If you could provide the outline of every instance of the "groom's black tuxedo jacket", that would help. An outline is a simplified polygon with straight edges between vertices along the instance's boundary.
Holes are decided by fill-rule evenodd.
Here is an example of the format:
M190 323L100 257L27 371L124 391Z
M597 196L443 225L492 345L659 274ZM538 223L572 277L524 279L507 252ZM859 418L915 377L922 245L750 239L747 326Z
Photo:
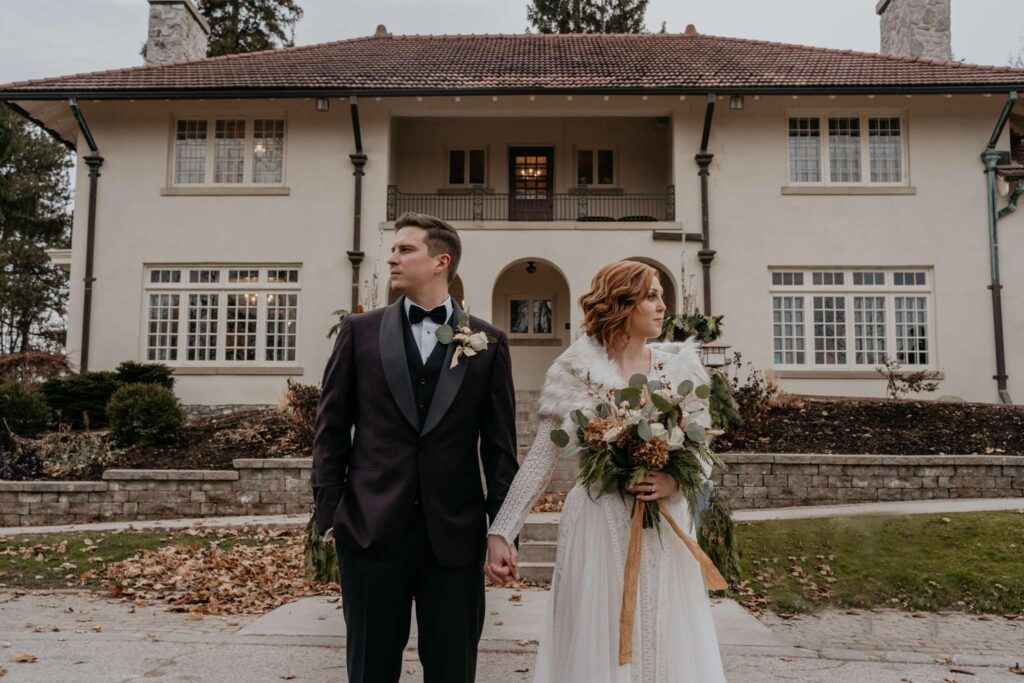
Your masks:
M387 308L345 317L325 370L316 418L312 478L318 531L322 534L333 525L336 542L350 553L384 560L400 550L414 515L423 515L433 554L442 565L456 567L483 561L488 520L495 517L517 470L515 426L515 404L508 342L503 332L471 315L470 329L487 333L498 340L473 357L463 356L456 368L449 368L456 343L437 347L425 367L420 363L408 330L403 298ZM481 481L481 464L486 485L486 494ZM463 315L456 305L453 319Z

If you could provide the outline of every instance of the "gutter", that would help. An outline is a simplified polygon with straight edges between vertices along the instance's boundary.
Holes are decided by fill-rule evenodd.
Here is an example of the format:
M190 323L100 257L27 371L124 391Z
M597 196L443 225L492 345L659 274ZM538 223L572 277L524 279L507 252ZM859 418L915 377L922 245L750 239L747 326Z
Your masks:
M699 168L701 200L701 237L702 247L698 252L698 258L702 264L703 282L704 315L712 316L712 306L710 268L716 252L710 248L709 189L708 184L709 166L715 156L707 151L709 142L716 99L716 93L708 93L701 142L700 150L695 156L695 160Z
M359 120L358 104L356 96L351 96L350 101L350 108L355 148L355 153L348 155L353 166L354 184L353 237L352 249L347 252L352 267L351 298L351 312L358 312L360 303L360 290L359 279L360 265L366 255L361 250L361 216L362 194L362 180L365 174L363 169L367 161L367 156L363 150Z
M996 373L993 377L997 382L997 389L1002 403L1011 404L1012 400L1008 393L1006 367L1000 274L1000 263L998 243L998 221L1016 209L1016 200L1020 197L1019 187L1011 201L1010 206L1002 211L997 210L997 196L996 185L997 165L1002 155L995 149L1018 98L1017 92L1010 92L987 146L981 157L984 164L987 183L988 207L988 229L990 260L991 283L988 287L991 292L993 315L995 351L996 359Z
M99 172L104 160L100 154L94 138L76 100L72 98L69 102L70 109L91 152L82 158L89 167L89 201L87 219L86 256L83 297L81 346L79 368L80 374L88 371L92 299L94 278L93 273L95 241L96 211Z

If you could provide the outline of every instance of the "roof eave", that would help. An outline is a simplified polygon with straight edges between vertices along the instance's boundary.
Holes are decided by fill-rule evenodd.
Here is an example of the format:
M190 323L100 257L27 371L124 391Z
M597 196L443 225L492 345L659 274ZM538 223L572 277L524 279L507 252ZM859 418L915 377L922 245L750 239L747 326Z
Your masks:
M6 97L4 93L0 93L0 100L4 100L7 105L17 113L39 127L56 140L62 144L73 153L77 152L77 147L75 143L67 139L57 131L39 119L33 116L23 108L16 104L13 100L23 100L28 98L14 97L10 98Z
M0 91L0 100L55 100L77 98L93 100L221 99L243 99L337 97L485 96L518 95L703 95L710 93L725 95L857 95L916 94L1001 94L1024 90L1024 82L1014 84L942 84L795 86L753 86L638 88L605 87L599 88L419 88L397 89L362 88L235 88L181 89L55 89Z

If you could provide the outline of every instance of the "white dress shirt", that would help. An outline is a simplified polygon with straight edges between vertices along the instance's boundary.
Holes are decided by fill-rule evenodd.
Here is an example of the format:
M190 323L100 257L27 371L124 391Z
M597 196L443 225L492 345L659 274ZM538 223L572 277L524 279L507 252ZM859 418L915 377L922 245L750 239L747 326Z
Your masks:
M419 323L411 325L411 330L418 347L422 361L425 363L437 345L436 330L440 326L427 316ZM407 296L404 300L404 312L407 318L411 307L414 303L429 312L431 309L412 301ZM453 312L453 303L450 296L443 302L446 309L446 319L450 319ZM333 526L324 533L324 541L329 542L333 540Z
M421 322L411 325L411 330L420 352L421 359L425 363L437 345L436 330L440 326L427 316ZM407 297L404 300L404 309L407 319L411 306L414 304L429 312L431 308L423 306ZM453 303L450 296L443 302L446 310L446 320L450 319L453 311Z

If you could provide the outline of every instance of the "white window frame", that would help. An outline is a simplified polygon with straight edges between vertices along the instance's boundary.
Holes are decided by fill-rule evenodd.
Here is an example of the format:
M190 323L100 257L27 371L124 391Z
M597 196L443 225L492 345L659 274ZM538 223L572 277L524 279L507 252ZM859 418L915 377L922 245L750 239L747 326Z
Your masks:
M204 115L175 114L171 115L167 178L167 187L184 189L193 188L274 188L286 186L289 130L288 117L283 113L273 113L253 115L239 115L227 113L219 113L214 115ZM219 120L244 120L246 132L242 183L214 183L215 161L216 127ZM204 120L207 126L205 156L204 182L200 183L178 183L176 175L176 143L178 122ZM255 120L281 120L284 124L282 151L282 166L280 182L266 183L253 183L254 159L254 124Z
M558 302L554 294L542 293L532 294L508 294L505 299L504 314L505 326L509 339L547 339L558 338ZM510 306L512 300L526 300L530 301L529 308L528 328L530 331L526 333L512 333L511 311ZM534 303L538 300L550 300L552 308L551 333L539 333L533 332L534 326Z
M264 367L273 368L301 366L302 268L301 264L289 263L198 264L187 263L183 264L145 264L143 272L142 321L140 333L139 358L144 362L162 363L172 367ZM227 309L227 294L256 292L258 296L257 312L255 360L225 360ZM179 294L179 303L177 313L177 360L149 360L148 352L149 295L162 293ZM199 293L218 294L217 313L216 360L188 360L188 319L189 295ZM268 329L267 294L297 294L295 329L295 358L291 360L266 360ZM189 270L219 270L219 282L189 282ZM228 282L228 270L258 270L258 282ZM268 282L268 271L275 270L297 270L297 282ZM180 282L150 282L151 272L181 270Z
M858 267L838 267L834 266L810 267L779 266L770 268L766 279L768 284L768 298L767 302L771 367L776 370L834 370L860 371L871 370L883 364L885 357L897 360L895 309L895 298L903 296L925 297L928 364L901 364L900 368L907 371L926 370L937 370L937 337L934 295L934 268L925 266L887 267L872 266ZM816 363L815 354L814 296L844 297L846 363ZM773 307L776 296L803 296L804 353L806 361L802 363L775 363ZM857 363L854 308L854 298L860 296L884 297L885 351L876 363ZM804 272L804 285L772 285L773 272ZM925 285L893 285L894 272L925 272ZM813 285L813 272L844 272L844 285ZM854 272L884 272L884 283L880 285L853 285Z
M855 109L815 110L792 109L786 111L783 123L786 140L786 164L785 171L786 185L796 187L910 187L909 168L909 140L906 111L887 109ZM871 170L869 120L875 118L895 118L900 120L901 165L900 172L901 180L897 182L871 182ZM829 118L859 118L860 134L860 182L832 182L831 177L831 162L829 148ZM793 180L791 174L792 160L789 153L789 122L791 118L807 118L819 120L819 145L820 181L814 182Z
M615 145L579 145L574 147L572 159L572 176L574 186L579 186L578 166L580 152L590 151L592 155L592 176L596 182L587 185L588 188L603 189L619 189L619 174L618 170L619 160L619 154ZM599 183L598 165L598 151L610 151L612 155L612 183L608 184Z
M446 188L471 188L479 184L487 188L490 177L489 171L490 157L488 146L482 145L471 145L469 146L454 146L445 148L443 164L443 181L442 186ZM484 155L484 178L482 183L470 183L470 155L471 151L482 151ZM461 183L450 183L450 160L451 152L464 152L463 170L465 182Z

